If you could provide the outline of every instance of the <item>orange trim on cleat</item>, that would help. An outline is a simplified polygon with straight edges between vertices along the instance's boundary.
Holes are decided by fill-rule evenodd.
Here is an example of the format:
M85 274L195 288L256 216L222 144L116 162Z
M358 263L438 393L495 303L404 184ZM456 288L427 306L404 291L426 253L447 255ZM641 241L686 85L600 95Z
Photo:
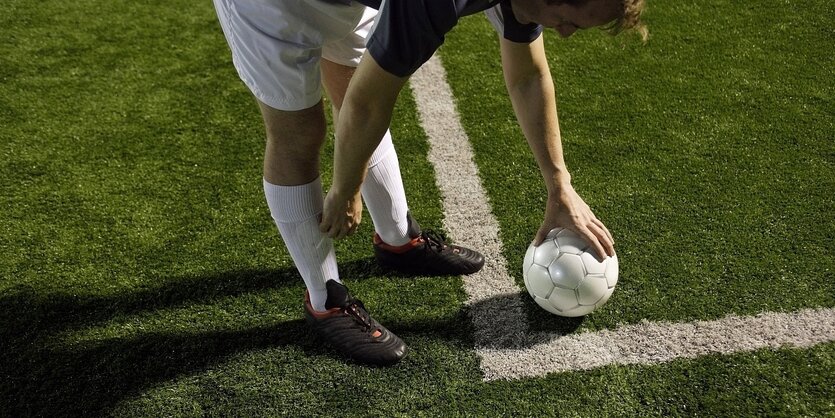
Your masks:
M304 302L306 310L313 316L318 319L324 319L340 315L341 313L341 308L337 307L324 311L318 311L313 308L310 299L309 292L305 289L305 298Z
M407 252L419 246L423 241L422 237L418 236L419 237L414 238L409 242L403 245L399 246L393 246L386 243L381 239L379 235L375 233L373 239L373 244L378 247L386 251L397 254L402 254Z

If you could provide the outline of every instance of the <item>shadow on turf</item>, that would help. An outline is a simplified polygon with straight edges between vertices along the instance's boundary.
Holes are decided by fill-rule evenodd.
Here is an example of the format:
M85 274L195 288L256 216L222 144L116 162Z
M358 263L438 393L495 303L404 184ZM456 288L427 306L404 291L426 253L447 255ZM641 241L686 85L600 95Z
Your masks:
M247 270L227 272L201 277L176 277L162 280L159 286L111 296L81 296L66 294L44 294L27 287L16 287L0 295L0 416L87 416L105 414L120 402L160 383L209 368L238 353L284 346L296 346L309 357L323 356L338 358L336 354L323 347L310 336L302 319L287 321L264 327L193 334L158 332L127 338L115 338L77 346L55 343L51 337L57 334L106 322L117 316L169 308L289 286L299 286L300 279L294 268L278 270ZM474 347L468 308L444 320L396 322L380 318L390 328L407 339L418 335L450 341L463 347ZM384 275L395 280L399 278L382 272L371 258L340 264L341 272L355 281ZM555 321L547 328L563 334L571 332L580 324L581 320ZM501 297L483 302L486 308L498 308L506 303ZM524 345L540 342L525 340Z
M160 286L112 296L79 296L68 294L44 294L27 287L18 287L0 293L0 416L87 416L105 413L121 401L159 383L207 368L237 353L267 348L294 345L309 355L331 355L310 337L302 320L287 321L266 327L192 334L166 333L145 333L137 337L111 339L75 346L56 343L49 338L56 334L105 322L116 316L172 307L289 286L298 286L301 280L294 268L278 270L248 270L227 272L201 277L176 277L163 280ZM340 264L340 270L355 281L382 275L372 258ZM432 324L409 324L418 332Z
M485 348L508 349L521 349L548 342L563 336L575 333L585 321L586 317L562 317L551 314L540 308L523 290L520 294L504 295L483 300L469 307L468 311L469 315L489 315L488 323L494 326L487 329L475 330L477 345ZM502 317L502 313L517 308L521 297L526 320L525 328L528 330L520 332L519 324L511 322Z

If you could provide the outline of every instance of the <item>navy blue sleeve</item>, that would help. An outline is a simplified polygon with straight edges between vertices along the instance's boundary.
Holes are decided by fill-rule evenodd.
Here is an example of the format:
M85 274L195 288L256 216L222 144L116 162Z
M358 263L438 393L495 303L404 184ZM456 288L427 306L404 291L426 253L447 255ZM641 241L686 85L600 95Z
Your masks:
M446 35L457 23L459 18L483 10L488 10L488 15L495 26L506 39L516 42L528 43L538 38L542 31L542 26L535 24L523 24L517 21L512 11L509 0L358 0L367 6L380 8L373 34L367 41L368 51L383 69L399 77L409 76L428 60L443 43Z
M486 15L496 30L503 38L516 43L529 43L537 39L541 34L543 30L543 26L533 23L527 24L523 24L518 21L513 13L509 0L502 0L498 5L485 11Z
M368 51L382 68L399 77L409 76L431 57L444 41L445 36L457 23L458 17L454 1L422 0L387 0L381 3L377 24L367 44Z
M543 31L543 26L534 23L524 24L517 21L511 7L510 0L503 0L500 4L504 18L504 38L511 41L521 43L529 43L537 39Z

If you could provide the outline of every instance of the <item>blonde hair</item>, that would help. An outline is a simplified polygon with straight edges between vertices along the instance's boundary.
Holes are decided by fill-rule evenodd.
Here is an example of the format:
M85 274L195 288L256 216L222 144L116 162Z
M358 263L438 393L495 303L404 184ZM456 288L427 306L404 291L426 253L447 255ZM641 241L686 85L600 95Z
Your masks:
M638 34L644 42L648 39L649 35L647 27L641 20L641 15L645 8L645 0L622 0L623 14L617 19L605 27L605 30L612 35L617 35L623 32L633 32Z

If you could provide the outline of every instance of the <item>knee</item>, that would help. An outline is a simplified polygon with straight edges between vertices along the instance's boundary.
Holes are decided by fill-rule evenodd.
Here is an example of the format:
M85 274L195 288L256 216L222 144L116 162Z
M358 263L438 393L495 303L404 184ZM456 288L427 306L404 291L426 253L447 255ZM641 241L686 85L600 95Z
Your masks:
M317 106L300 111L288 112L262 107L266 131L267 140L264 164L264 178L274 184L288 185L305 184L318 176L320 150L324 141L327 127L320 101Z
M318 160L319 154L325 138L326 128L324 125L320 127L316 126L311 126L307 127L303 130L287 131L279 130L267 130L267 149L273 154L283 160L304 162L309 161Z
M325 139L327 127L321 102L311 108L299 111L283 111L262 107L262 112L265 124L268 150L280 157L293 161L318 159L319 151Z

